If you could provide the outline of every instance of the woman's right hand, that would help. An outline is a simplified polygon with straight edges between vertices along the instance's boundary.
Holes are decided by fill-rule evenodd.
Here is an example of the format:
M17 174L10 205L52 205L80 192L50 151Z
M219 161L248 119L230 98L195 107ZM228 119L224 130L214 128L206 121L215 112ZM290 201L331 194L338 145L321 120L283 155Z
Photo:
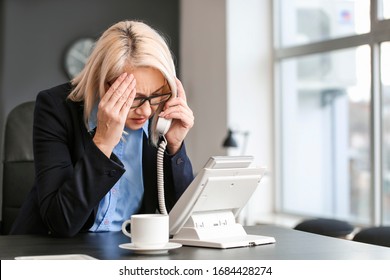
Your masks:
M97 119L97 128L93 140L96 146L109 158L114 148L119 142L123 132L127 116L136 94L136 81L133 74L122 73L115 81L101 99L98 106Z

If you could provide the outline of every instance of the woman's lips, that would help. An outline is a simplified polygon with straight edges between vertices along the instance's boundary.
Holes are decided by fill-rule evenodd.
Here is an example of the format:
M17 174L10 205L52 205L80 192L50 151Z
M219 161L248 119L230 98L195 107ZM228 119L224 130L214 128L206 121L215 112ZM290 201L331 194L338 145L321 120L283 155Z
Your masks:
M141 124L145 123L146 119L147 118L132 118L131 120L136 124Z

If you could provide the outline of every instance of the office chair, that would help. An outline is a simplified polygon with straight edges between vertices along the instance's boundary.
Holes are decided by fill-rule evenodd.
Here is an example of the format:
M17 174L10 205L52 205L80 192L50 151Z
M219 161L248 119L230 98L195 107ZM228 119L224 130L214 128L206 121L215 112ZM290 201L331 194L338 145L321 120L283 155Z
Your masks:
M6 122L3 154L3 170L2 217L1 234L8 234L23 202L29 191L33 185L34 177L33 148L32 141L33 115L35 102L26 102L15 107L8 115Z
M327 236L341 238L346 238L349 234L353 232L354 228L352 225L347 222L339 220L333 219L317 218L319 219L309 219L299 223L293 228L301 231L308 232Z
M371 244L383 246L390 247L390 226L379 226L377 227L372 227L363 229L355 234L355 235L352 240L354 241Z

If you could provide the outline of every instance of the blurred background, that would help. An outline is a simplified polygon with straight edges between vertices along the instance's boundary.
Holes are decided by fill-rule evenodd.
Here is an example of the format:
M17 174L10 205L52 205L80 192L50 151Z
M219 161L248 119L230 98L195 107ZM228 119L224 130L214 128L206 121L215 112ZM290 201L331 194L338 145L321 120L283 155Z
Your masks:
M162 0L86 0L82 1L70 0L0 0L0 144L3 143L5 122L9 112L20 103L34 100L39 91L70 80L65 68L65 55L72 44L80 38L98 38L103 31L115 22L126 19L142 20L164 33L174 54L179 77L185 87L189 103L195 114L195 125L187 138L187 148L196 173L211 155L253 155L257 166L267 166L267 172L258 189L239 217L244 224L272 223L290 226L302 218L315 217L342 219L361 226L390 224L390 0ZM223 147L222 143L230 129L236 142L236 147Z

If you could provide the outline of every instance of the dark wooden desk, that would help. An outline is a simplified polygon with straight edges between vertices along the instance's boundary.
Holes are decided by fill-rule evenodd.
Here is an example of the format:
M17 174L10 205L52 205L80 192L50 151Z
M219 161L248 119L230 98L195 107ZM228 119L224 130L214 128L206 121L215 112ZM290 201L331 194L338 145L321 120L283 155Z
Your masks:
M228 249L218 249L191 247L183 247L171 251L163 255L141 255L119 248L118 244L127 243L131 241L120 232L96 233L90 233L80 234L73 238L60 238L36 236L0 236L0 260L13 259L19 256L54 255L61 254L85 254L98 259L116 260L127 259L147 259L162 260L166 259L187 260L241 260L245 259L272 260L354 260L385 259L390 260L390 248L383 247L312 234L270 225L262 225L264 226L246 227L247 233L252 234L274 236L277 242L274 244L251 247Z

